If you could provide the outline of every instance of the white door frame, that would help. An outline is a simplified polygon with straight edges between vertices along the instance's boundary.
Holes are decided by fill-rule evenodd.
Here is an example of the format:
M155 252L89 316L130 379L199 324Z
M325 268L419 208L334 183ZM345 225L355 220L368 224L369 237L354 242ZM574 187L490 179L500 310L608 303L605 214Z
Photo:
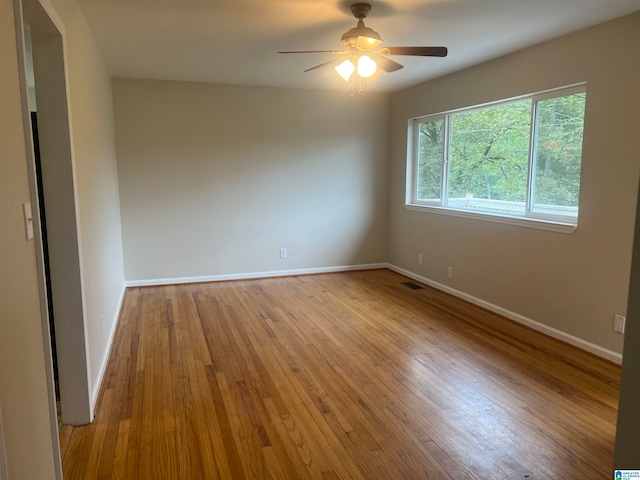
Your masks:
M24 127L32 205L34 220L44 355L46 364L52 441L56 462L56 478L62 478L49 324L41 226L39 219L38 195L27 81L24 33L24 25L30 25L32 39L39 131L50 260L61 402L62 422L75 425L90 423L93 418L90 391L90 379L88 367L88 348L85 333L85 305L83 293L76 185L72 143L64 25L48 0L14 0Z

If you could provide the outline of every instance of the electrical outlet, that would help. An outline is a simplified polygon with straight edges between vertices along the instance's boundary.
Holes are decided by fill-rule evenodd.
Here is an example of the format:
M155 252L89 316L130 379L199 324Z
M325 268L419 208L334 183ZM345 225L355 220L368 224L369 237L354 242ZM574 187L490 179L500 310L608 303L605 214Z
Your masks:
M423 264L423 253L419 253L418 256L418 264Z
M287 249L285 248L280 248L280 258L282 259L286 259L287 257Z
M449 279L452 279L453 277L453 267L448 267L447 275Z
M616 314L615 313L614 318L613 330L616 332L624 334L625 329L626 317L622 315Z

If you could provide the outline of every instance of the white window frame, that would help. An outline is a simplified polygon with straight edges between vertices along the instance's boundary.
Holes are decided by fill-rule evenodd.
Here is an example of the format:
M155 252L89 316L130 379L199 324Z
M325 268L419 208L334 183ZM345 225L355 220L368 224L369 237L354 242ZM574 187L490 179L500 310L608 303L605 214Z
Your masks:
M426 212L509 224L567 233L572 233L578 226L578 216L545 214L533 211L533 196L535 168L535 141L537 133L537 110L539 101L580 93L586 93L586 82L483 104L413 118L408 121L406 194L405 205L407 210ZM532 102L531 114L526 197L524 214L507 214L484 211L473 211L445 205L448 194L448 169L451 128L450 129L452 115L527 100ZM421 123L435 121L444 120L443 158L441 176L440 200L418 200L418 184L417 179L419 155L419 127Z

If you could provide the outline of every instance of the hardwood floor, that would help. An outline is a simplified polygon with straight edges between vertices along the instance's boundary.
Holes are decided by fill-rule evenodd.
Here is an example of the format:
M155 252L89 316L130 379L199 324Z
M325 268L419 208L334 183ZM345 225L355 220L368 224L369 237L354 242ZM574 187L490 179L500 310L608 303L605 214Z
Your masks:
M128 289L93 424L74 428L63 459L64 479L239 479L243 478L314 479L598 479L611 478L620 367L431 288L413 290L401 284L409 279L388 270L369 271L162 287Z

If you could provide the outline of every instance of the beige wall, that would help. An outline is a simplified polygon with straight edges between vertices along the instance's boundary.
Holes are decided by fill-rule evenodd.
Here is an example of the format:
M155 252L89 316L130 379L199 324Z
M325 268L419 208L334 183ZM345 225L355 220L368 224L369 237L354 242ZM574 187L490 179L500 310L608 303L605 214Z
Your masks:
M0 366L0 404L9 479L45 479L54 478L55 465L50 424L46 374L34 240L25 241L22 214L22 203L31 202L23 126L13 6L12 0L0 0L0 225Z
M387 211L387 95L363 95L353 100L343 93L158 81L113 79L126 280L142 280L252 273L376 263L386 261ZM288 248L288 259L279 259L279 248Z
M390 238L390 260L393 264L467 294L617 353L622 351L623 336L612 331L613 313L626 314L626 309L640 160L640 65L637 48L640 43L640 13L570 35L394 94L391 107ZM407 122L410 118L576 83L587 81L587 103L581 187L579 227L572 235L420 212L408 211L404 208L405 188ZM447 266L454 267L454 279L447 279ZM418 252L424 252L424 265L417 265Z

